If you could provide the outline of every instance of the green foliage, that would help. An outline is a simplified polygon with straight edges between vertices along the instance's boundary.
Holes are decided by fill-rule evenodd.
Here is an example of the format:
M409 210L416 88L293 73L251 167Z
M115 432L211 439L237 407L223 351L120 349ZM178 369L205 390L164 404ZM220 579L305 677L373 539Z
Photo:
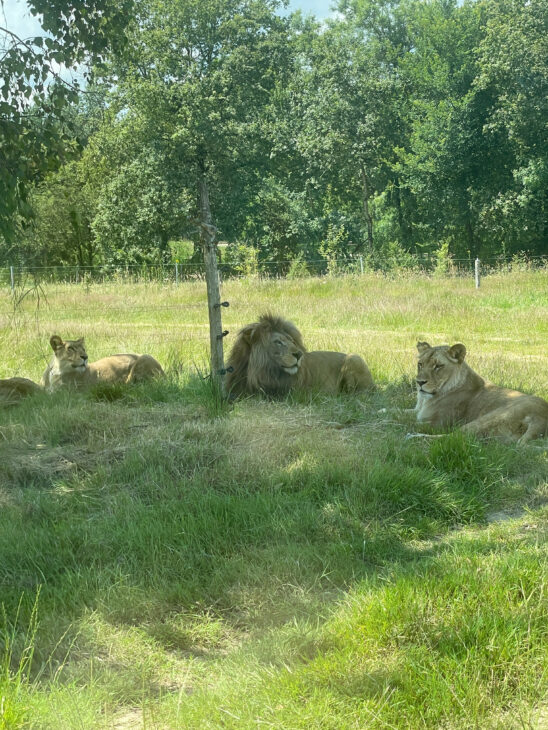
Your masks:
M548 165L545 122L548 75L547 18L543 1L493 0L460 3L455 0L343 0L339 15L324 25L298 14L284 17L276 0L193 0L186 2L142 0L122 42L121 4L110 7L101 52L92 25L78 15L73 29L63 29L56 5L45 21L70 38L66 58L75 60L87 42L96 59L112 51L95 73L105 84L92 87L88 102L75 105L72 90L61 84L40 86L33 74L49 53L59 53L59 37L31 41L36 54L21 92L32 113L0 128L4 156L5 231L18 229L22 220L34 219L25 234L0 243L0 257L7 263L155 263L170 258L169 239L197 239L202 211L198 203L200 185L208 187L213 221L220 239L257 248L259 261L280 261L276 273L286 273L294 258L318 259L322 240L330 258L348 258L349 251L367 257L370 266L388 269L390 259L414 263L416 253L457 259L509 257L522 251L533 257L547 253L546 200ZM1 62L13 70L1 97L14 115L15 80L24 67L22 56L9 54ZM56 175L46 166L43 151L54 167L63 167ZM84 144L82 158L74 161L78 146Z
M398 272L404 270L409 272L419 268L419 262L416 255L406 250L399 242L391 240L382 243L377 249L374 254L365 257L365 261L367 266L372 269L377 269L386 272Z
M259 271L259 260L257 248L243 244L230 244L225 251L222 260L223 265L227 267L229 272L248 277L256 276Z
M335 274L342 269L341 260L347 250L347 242L348 240L347 233L343 225L336 227L328 223L327 236L325 240L321 242L319 249L320 253L327 259L327 270L329 274Z
M35 187L29 199L33 214L31 222L19 236L17 242L5 247L0 246L0 257L6 265L16 263L34 266L44 265L48 266L69 265L90 266L97 262L97 245L91 229L92 216L95 209L95 201L85 180L85 174L80 163L74 161L64 165L59 171L49 174L40 185Z
M438 249L434 253L435 264L434 267L434 275L444 277L453 273L453 269L452 256L449 251L449 241L445 241L440 244Z
M31 211L28 202L29 186L52 167L56 167L73 145L74 130L66 118L67 107L75 103L78 96L78 84L67 83L55 69L64 66L72 70L86 60L100 63L110 51L122 47L124 40L124 30L133 5L132 0L74 0L68 9L64 0L29 0L28 8L33 15L40 17L44 35L23 40L8 29L0 28L3 49L0 61L0 76L2 83L0 94L0 235L11 238L18 226L19 218L28 219Z
M291 262L288 270L286 276L289 280L295 279L299 279L305 277L310 276L310 272L307 264L305 260L303 259L302 254L298 254Z
M313 243L317 238L319 226L307 208L306 193L293 191L280 181L269 175L263 182L257 194L250 204L250 210L243 234L245 239L259 248L262 259L286 262L299 252L309 258Z
M194 251L194 244L191 240L185 239L180 239L178 240L170 240L168 243L171 255L173 261L181 262L191 259Z
M170 260L169 238L185 213L173 205L175 195L162 171L163 160L147 149L145 152L128 162L119 170L117 175L103 186L92 225L95 238L103 260L116 264L133 264L145 262L160 263Z

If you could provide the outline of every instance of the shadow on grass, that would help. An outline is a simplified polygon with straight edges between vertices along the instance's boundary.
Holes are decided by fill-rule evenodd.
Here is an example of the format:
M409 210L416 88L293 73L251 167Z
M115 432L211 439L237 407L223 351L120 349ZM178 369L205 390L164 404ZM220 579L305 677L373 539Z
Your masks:
M246 439L256 436L253 426L241 436L237 422L225 417L231 409L208 382L192 378L184 385L169 380L131 388L60 394L2 416L0 456L7 467L2 476L0 531L0 589L7 616L13 615L22 595L21 622L30 614L39 585L41 626L36 633L35 670L45 663L60 665L75 641L81 653L93 652L93 640L78 639L78 623L95 611L111 626L126 628L137 626L167 652L216 652L223 644L225 634L270 630L292 620L328 616L332 605L360 581L373 579L388 570L434 558L448 548L436 543L425 549L424 542L464 525L485 523L486 512L506 499L526 503L534 485L519 478L524 472L537 481L547 478L546 459L540 452L479 442L457 431L428 444L407 443L388 423L374 444L366 429L384 394L368 398L289 397L279 407L313 412L322 423L348 425L349 439L337 443L322 426L316 433L318 444L299 428L287 437L287 453L270 455L267 433L248 454L241 451ZM180 615L217 617L225 628L206 636L177 622ZM62 459L71 464L64 473L53 466ZM244 415L248 403L237 406Z

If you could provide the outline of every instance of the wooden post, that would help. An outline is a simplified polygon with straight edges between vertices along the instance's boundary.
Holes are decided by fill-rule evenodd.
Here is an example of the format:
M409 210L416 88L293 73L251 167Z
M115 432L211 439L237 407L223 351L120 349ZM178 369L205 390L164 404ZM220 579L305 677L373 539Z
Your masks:
M14 273L14 267L12 266L10 266L10 270L11 288L13 292L15 288Z
M480 288L480 259L476 257L475 262L475 286L477 289Z
M179 272L178 261L176 261L175 266L175 284L178 285L179 281Z
M222 372L224 368L223 339L219 277L217 262L216 230L212 222L209 200L209 194L205 170L202 170L199 180L200 214L201 237L203 250L209 314L210 336L211 370L211 377L213 382L222 383Z
M360 254L359 258L360 268L360 272L363 276L364 270L363 256L361 256Z

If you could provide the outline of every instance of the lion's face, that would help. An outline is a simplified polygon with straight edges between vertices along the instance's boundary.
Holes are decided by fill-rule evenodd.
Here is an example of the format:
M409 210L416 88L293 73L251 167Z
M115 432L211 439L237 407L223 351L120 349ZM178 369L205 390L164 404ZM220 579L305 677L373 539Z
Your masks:
M418 354L417 375L416 380L418 392L430 396L446 392L460 385L462 366L466 352L464 345L456 344L451 347L445 346L432 347L426 342L417 343Z
M291 322L270 314L264 314L255 322L247 325L239 331L229 357L225 384L227 392L233 397L246 393L262 392L273 395L279 395L288 391L296 381L303 361L303 355L306 351L300 332Z
M84 373L88 367L88 356L86 352L83 338L76 340L70 340L64 341L58 336L54 335L50 339L51 346L54 352L58 373L62 375L70 373L75 374Z
M289 335L280 332L272 331L269 335L266 347L270 360L283 371L289 375L295 375L300 367L303 351Z

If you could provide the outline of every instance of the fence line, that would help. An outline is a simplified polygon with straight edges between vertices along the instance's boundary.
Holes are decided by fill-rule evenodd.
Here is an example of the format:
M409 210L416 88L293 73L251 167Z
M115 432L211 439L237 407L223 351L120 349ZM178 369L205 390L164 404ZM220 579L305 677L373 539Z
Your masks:
M160 282L166 284L177 284L183 281L205 281L204 264L196 262L176 262L172 264L136 264L81 266L74 265L54 266L14 266L0 267L0 285L9 286L12 291L29 283L59 283L89 285L114 281L127 282ZM366 270L376 270L382 273L400 269L396 263L393 267L388 263L371 268L362 255L349 258L275 259L244 262L219 262L218 266L222 279L241 278L252 275L267 278L306 275L322 276L331 273L362 273ZM449 258L441 262L433 255L422 255L401 269L421 272L427 275L436 272L460 276L475 274L475 261L471 258ZM533 268L548 266L548 256L510 257L493 256L481 259L482 274L525 266Z

